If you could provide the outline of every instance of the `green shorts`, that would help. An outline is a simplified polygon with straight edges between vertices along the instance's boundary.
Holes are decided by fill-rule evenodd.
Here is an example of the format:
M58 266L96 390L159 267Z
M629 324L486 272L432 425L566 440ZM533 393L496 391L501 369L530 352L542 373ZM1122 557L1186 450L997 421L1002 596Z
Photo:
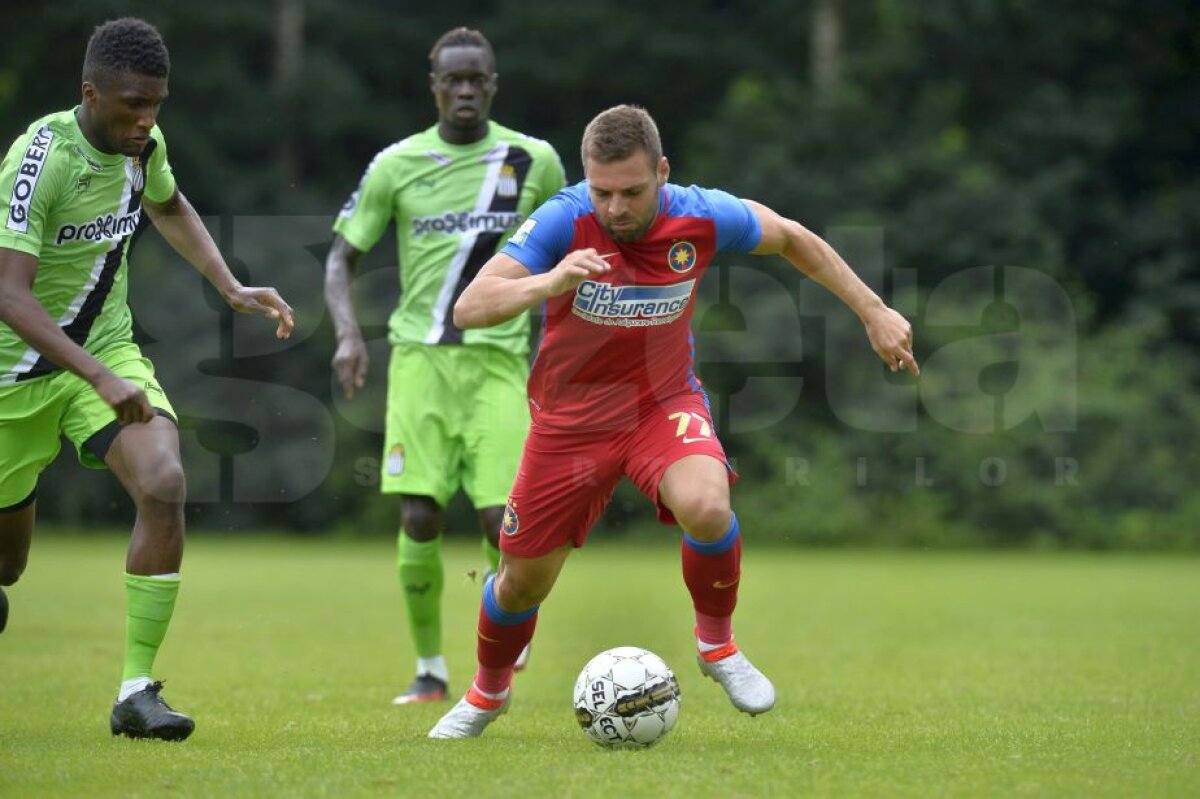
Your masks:
M525 358L488 345L459 345L441 346L406 344L393 346L389 369L384 458L381 465L381 491L428 496L444 508L461 485L476 509L506 505L530 424L526 387L528 365Z
M60 447L60 436L64 436L74 445L79 462L88 468L104 469L103 457L119 429L114 412L85 380L66 370L28 382L0 386L0 509L16 505L33 495L40 473L55 459ZM141 386L153 407L174 419L174 410L154 376L154 368L137 345L130 342L111 345L95 356L117 375Z

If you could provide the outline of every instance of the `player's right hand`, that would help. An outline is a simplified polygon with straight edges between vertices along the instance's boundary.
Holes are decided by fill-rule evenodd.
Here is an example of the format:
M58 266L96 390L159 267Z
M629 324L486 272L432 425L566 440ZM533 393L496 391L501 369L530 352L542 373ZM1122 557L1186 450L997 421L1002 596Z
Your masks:
M611 266L605 258L600 256L593 247L569 252L549 273L548 296L553 297L561 295L573 290L590 277L602 275L611 271Z
M134 383L109 372L94 384L95 390L104 401L112 407L120 424L125 425L133 423L148 423L154 418L155 412L149 402L145 392Z
M369 358L365 343L360 335L350 336L340 337L332 362L332 367L345 394L346 399L352 399L355 392L364 386L369 364Z

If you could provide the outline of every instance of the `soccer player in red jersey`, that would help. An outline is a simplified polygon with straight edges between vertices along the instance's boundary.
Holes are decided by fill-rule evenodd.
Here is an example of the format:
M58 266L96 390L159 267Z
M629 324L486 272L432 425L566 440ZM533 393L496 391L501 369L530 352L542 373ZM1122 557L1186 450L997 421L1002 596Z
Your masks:
M733 643L732 620L740 577L741 531L730 505L730 485L737 479L714 432L706 395L692 371L693 347L690 324L697 284L714 255L721 251L783 256L800 271L834 293L860 317L874 350L890 369L918 372L909 323L868 288L830 246L802 226L762 205L717 190L668 184L669 169L654 121L644 109L623 105L602 112L586 126L581 149L586 181L562 191L538 209L482 269L454 306L454 323L464 329L499 324L540 303L545 303L545 332L528 383L532 424L501 529L502 566L485 585L478 625L478 667L472 688L428 733L433 738L475 738L508 707L514 661L533 635L539 607L550 591L571 549L582 545L621 477L627 477L656 505L660 521L683 527L682 562L684 580L693 599L699 668L722 686L737 709L753 715L772 709L775 688Z

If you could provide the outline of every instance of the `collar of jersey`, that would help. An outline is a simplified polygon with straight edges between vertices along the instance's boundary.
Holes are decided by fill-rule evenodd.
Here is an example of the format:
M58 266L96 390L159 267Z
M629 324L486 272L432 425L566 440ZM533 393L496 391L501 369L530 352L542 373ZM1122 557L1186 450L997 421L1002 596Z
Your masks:
M76 143L86 156L92 160L104 166L120 165L124 163L127 157L121 154L111 154L102 152L93 147L84 134L78 122L76 114L80 106L76 106L70 113L71 123Z
M443 148L448 152L458 154L467 154L477 150L488 150L495 146L497 139L496 123L489 120L487 134L481 139L473 143L459 145L448 142L441 137L437 125L433 126L434 136L439 148Z

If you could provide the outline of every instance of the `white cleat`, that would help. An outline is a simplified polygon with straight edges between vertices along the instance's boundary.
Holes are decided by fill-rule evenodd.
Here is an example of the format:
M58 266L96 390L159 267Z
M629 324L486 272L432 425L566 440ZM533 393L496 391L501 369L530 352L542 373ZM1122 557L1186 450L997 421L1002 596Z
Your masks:
M490 723L506 712L511 701L511 693L493 709L485 709L469 702L465 696L449 711L441 718L428 734L428 738L441 739L459 739L479 737Z
M736 708L753 716L769 711L775 704L775 691L772 684L746 657L742 652L738 651L716 662L707 662L701 656L697 658L701 672L721 685Z

